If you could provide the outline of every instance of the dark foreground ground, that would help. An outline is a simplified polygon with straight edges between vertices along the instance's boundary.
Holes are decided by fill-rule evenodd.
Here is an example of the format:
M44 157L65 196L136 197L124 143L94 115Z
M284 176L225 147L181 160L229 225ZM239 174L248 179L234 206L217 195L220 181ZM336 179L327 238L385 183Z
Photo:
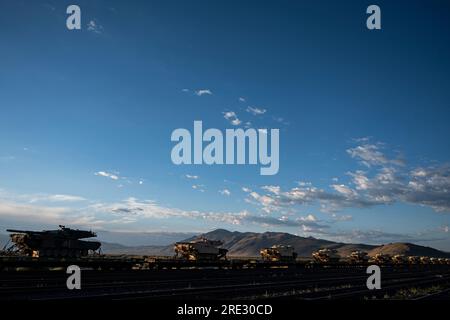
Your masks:
M278 268L233 270L229 269L136 270L120 271L103 271L81 270L81 290L68 290L66 286L67 274L63 271L48 271L0 272L0 300L117 300L194 300L199 301L208 300L264 301L287 300L319 300L340 299L363 300L371 299L420 300L450 300L450 266L389 266L381 268L381 290L367 290L366 281L369 276L366 272L366 267L350 266L318 266L314 268Z

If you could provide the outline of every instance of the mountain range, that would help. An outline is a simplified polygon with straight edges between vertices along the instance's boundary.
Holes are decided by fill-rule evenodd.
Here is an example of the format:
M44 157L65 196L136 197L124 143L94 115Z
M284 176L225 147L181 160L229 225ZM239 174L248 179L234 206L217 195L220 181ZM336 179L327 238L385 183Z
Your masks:
M223 242L223 247L229 250L228 256L259 256L259 252L261 248L268 247L277 244L289 245L293 246L300 257L311 257L312 252L322 248L336 249L341 256L346 256L355 250L367 251L370 256L380 253L393 255L400 254L418 256L441 257L450 258L450 253L438 250L430 247L422 246L410 243L391 243L382 245L353 244L336 242L310 237L302 237L287 233L275 232L256 233L254 232L233 232L221 229L199 235L211 240L219 240ZM160 240L156 246L152 243L145 245L132 246L110 242L102 241L102 252L108 254L158 255L173 256L173 244L162 245ZM8 235L0 234L0 250L9 239ZM198 237L193 235L183 241L189 241ZM181 236L187 234L177 234L176 239ZM174 238L168 237L166 241ZM110 239L113 239L112 234Z

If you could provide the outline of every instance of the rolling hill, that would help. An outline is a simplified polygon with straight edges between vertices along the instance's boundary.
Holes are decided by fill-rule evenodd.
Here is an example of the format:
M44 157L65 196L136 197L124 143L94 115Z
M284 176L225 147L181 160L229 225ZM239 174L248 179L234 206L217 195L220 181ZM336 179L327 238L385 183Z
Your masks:
M353 251L357 250L366 251L371 257L377 253L384 253L392 255L398 254L427 256L432 257L446 257L450 258L450 253L444 252L433 248L407 243L395 243L379 246L363 244L355 244L341 243L309 237L301 237L287 233L270 232L260 233L244 232L246 233L236 232L232 232L222 229L218 229L202 235L208 239L215 240L220 240L224 242L223 247L229 249L229 256L258 256L260 248L269 247L276 244L292 245L300 257L311 257L312 252L322 248L336 249L341 256L347 256Z

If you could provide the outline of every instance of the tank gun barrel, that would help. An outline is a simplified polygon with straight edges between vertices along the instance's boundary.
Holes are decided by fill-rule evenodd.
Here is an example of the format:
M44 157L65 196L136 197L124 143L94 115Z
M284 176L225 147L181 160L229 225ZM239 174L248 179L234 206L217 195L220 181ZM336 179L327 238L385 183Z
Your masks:
M38 233L42 233L41 232L35 231L30 231L20 230L12 229L8 229L5 231L12 233L21 233L25 234L36 233L34 234Z

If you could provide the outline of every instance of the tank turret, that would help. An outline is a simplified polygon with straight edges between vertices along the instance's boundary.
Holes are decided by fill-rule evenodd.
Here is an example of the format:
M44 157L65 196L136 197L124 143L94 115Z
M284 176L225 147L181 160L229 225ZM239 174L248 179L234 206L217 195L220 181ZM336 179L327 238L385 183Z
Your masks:
M95 251L99 249L102 244L99 242L78 240L80 239L96 237L95 232L67 228L61 225L59 230L30 231L9 229L6 231L11 232L10 237L16 249L20 254L37 257L77 257L89 255L89 251Z
M335 263L339 262L340 258L339 253L338 255L337 251L338 250L325 248L326 249L321 249L317 251L312 253L312 256L316 263Z
M223 248L219 248L224 244L221 241L209 240L203 237L192 241L186 242L179 242L175 243L174 248L175 254L177 258L182 258L187 260L198 261L214 261L222 259L226 257L228 250Z
M273 245L272 247L268 248L264 248L260 250L260 253L263 260L268 261L276 261L274 262L283 261L287 262L290 261L295 261L297 257L297 253L295 252L293 247L288 245Z

